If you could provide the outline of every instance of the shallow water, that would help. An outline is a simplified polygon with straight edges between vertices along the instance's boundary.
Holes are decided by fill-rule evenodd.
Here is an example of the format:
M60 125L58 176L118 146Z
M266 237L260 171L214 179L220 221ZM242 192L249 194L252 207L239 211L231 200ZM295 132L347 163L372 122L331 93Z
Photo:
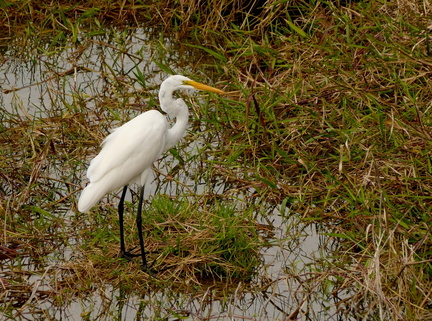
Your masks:
M332 259L332 252L338 247L331 238L324 235L327 231L324 227L313 224L303 224L296 213L280 213L281 205L260 206L260 212L256 215L258 222L272 227L274 235L270 246L262 250L263 264L253 286L241 283L233 284L223 291L215 285L210 286L203 292L164 290L153 291L149 288L146 295L140 296L114 287L98 288L91 292L59 298L42 294L52 291L53 271L61 269L64 263L78 258L80 254L75 247L80 238L55 240L56 232L74 229L72 217L77 214L71 209L70 200L79 186L83 184L86 165L98 148L89 145L87 156L71 162L64 153L53 153L47 156L38 172L47 193L54 190L59 203L40 214L52 225L53 236L47 241L45 253L38 253L39 262L20 255L0 261L1 268L0 277L5 282L20 282L28 285L26 295L6 319L113 320L157 319L172 320L282 320L292 319L305 320L340 320L340 312L336 307L349 293L331 293L330 284L326 285L325 267ZM68 45L50 55L30 55L31 59L18 55L12 47L4 52L7 59L0 68L2 90L19 89L2 94L0 108L7 117L3 125L5 133L20 122L72 115L84 106L90 110L99 110L84 120L96 124L103 118L109 119L101 130L106 133L112 128L154 105L157 87L167 74L159 68L161 64L169 65L177 73L189 74L196 73L196 62L206 59L189 53L187 59L182 59L171 39L165 37L161 46L160 37L152 38L140 28L128 33L112 30L102 37L82 38L81 45ZM187 173L197 172L202 163L198 157L177 171L175 180L163 179L179 162L171 156L167 156L155 166L163 175L156 176L146 189L147 197L159 192L171 195L190 193L202 194L210 189L219 194L229 193L233 186L220 179L210 183ZM183 153L189 155L209 145L218 146L217 135L204 133L186 136ZM143 96L139 101L131 101L131 93L141 90L141 85L133 81L138 67L146 77L145 82L154 96ZM123 99L136 108L118 110L105 105L101 107L100 100ZM250 189L235 197L244 201L256 191ZM34 195L19 198L28 205L38 198ZM6 197L15 189L3 182ZM48 123L47 127L37 128L45 136L53 123ZM117 201L112 195L101 201ZM124 86L118 81L118 77L124 78ZM246 201L238 206L249 206ZM31 44L29 50L35 52Z
M214 286L208 287L205 293L196 293L189 291L180 292L169 289L148 292L146 296L139 296L112 287L98 288L91 293L68 299L61 305L53 305L50 298L37 300L37 309L32 301L20 308L27 317L38 319L37 315L45 315L48 319L79 320L84 316L90 319L107 320L116 319L121 320L150 319L163 319L174 320L180 315L186 320L201 320L207 318L221 320L243 319L266 320L280 320L292 315L296 307L303 305L307 316L300 316L299 320L338 320L335 304L327 294L317 291L310 295L309 282L302 284L303 279L297 280L291 277L289 271L295 274L302 272L306 279L308 272L313 272L315 260L325 257L329 245L324 243L329 240L319 235L314 226L305 226L292 220L283 222L275 211L275 225L279 238L275 245L261 252L265 261L261 273L265 275L268 283L251 290L247 284L239 283L224 291L225 298L221 298L221 290ZM56 258L57 263L52 262L52 267L44 266L42 275L37 273L27 281L40 291L49 291L51 279L50 269L55 269L61 266L61 258ZM69 249L63 256L63 260L70 260L73 251ZM320 287L321 280L316 280L315 286ZM285 232L290 231L290 236Z

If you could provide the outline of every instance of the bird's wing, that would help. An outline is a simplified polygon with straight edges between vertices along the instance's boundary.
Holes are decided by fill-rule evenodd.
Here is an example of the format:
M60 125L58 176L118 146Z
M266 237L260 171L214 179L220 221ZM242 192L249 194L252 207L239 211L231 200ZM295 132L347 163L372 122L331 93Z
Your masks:
M103 142L101 151L91 162L87 172L87 176L92 183L102 179L110 185L112 184L118 187L128 184L132 179L140 175L143 171L151 166L153 162L159 158L164 148L168 126L167 121L163 115L157 111L149 111L136 117L113 131Z

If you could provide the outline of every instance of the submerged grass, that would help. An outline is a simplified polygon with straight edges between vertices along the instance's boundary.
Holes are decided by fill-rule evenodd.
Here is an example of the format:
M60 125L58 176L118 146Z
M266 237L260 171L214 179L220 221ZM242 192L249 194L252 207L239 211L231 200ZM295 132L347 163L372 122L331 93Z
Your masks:
M198 1L176 2L160 0L151 6L140 4L95 2L92 9L81 4L73 7L52 3L57 11L33 2L10 3L2 25L2 31L19 22L34 21L18 29L31 35L49 25L63 42L85 38L80 30L90 26L87 37L123 15L117 22L143 21L153 26L161 25L174 34L175 42L186 42L178 51L198 50L211 59L191 68L221 81L230 95L217 100L218 108L211 108L215 103L202 105L194 111L199 119L191 122L192 132L206 137L207 141L194 149L195 154L184 151L188 143L170 152L174 160L165 182L186 170L191 162L198 162L202 171L192 174L196 183L204 181L213 188L222 185L220 193L197 196L195 187L183 186L190 194L174 199L161 195L152 199L146 215L146 244L157 269L164 270L156 281L136 270L136 264L117 259L118 237L115 208L106 203L92 211L89 216L72 218L63 213L80 184L79 174L85 166L83 155L99 143L109 128L131 116L117 106L127 106L138 109L146 101L131 89L132 78L138 78L140 84L146 84L145 76L134 68L120 68L122 58L115 51L100 73L114 94L84 96L77 91L67 113L62 112L49 118L23 116L21 107L2 115L1 141L2 193L2 247L14 270L26 263L17 257L35 257L41 260L59 244L81 249L63 268L68 272L61 281L63 292L86 293L96 281L138 289L143 279L164 285L173 280L178 287L188 282L203 283L203 279L218 280L226 277L252 279L260 261L261 226L255 223L256 208L265 202L280 205L282 213L297 213L306 222L316 222L331 227L324 234L340 242L336 252L302 283L306 290L303 301L325 280L325 288L336 296L348 289L357 289L338 303L337 310L367 320L426 320L431 318L432 296L432 244L431 223L432 199L431 124L431 55L429 34L431 5L426 1L389 2L385 1L269 1L249 7L241 1L225 1L210 5ZM2 278L9 295L20 285L25 293L25 281L12 272L12 279ZM70 164L54 179L43 172L43 165L55 162L61 171L63 162ZM133 216L128 220L130 244L136 244ZM159 69L172 71L171 61L163 58L156 63ZM285 277L288 283L302 278L287 268ZM285 313L292 318L306 313L300 309ZM127 56L138 64L145 59L134 54ZM71 230L80 231L75 239L71 240ZM154 88L143 88L149 98ZM117 38L115 45L128 52ZM94 112L89 112L88 105L97 106ZM47 234L52 235L52 242L46 242ZM59 40L44 48L54 48ZM39 45L34 52L45 50Z

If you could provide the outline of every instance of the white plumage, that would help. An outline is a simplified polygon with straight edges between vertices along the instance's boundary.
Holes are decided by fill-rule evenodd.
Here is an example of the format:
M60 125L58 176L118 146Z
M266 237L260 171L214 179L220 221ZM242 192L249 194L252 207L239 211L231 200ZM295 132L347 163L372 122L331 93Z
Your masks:
M83 190L79 200L78 206L79 212L86 212L92 207L106 194L126 185L136 183L142 186L145 184L153 162L157 160L165 149L165 145L167 133L169 126L167 121L163 115L157 111L152 110L138 116L112 132L103 142L101 151L91 162L87 172L87 176L91 183ZM155 140L159 144L154 144Z
M147 268L140 224L143 188L146 182L153 163L160 157L162 153L175 145L184 134L188 121L188 108L184 101L173 97L173 91L181 89L192 89L224 93L221 90L201 84L181 75L175 75L168 78L162 83L159 93L159 98L162 110L166 112L171 118L176 118L176 123L170 128L169 124L164 115L155 110L148 111L136 117L113 131L102 143L100 153L91 161L87 172L87 176L90 182L83 190L78 202L78 210L85 213L89 210L105 195L119 188L136 182L142 187L137 219L143 263L143 267ZM119 209L122 256L129 258L134 255L127 253L124 246L123 227L123 205L121 202ZM126 189L124 188L122 198L123 199Z

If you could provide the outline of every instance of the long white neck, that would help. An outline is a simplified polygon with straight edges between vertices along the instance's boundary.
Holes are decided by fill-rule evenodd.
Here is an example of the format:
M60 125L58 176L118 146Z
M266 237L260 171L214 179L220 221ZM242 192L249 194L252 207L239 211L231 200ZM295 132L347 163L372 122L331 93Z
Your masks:
M170 117L176 118L175 124L168 130L164 149L167 150L173 147L181 139L185 132L188 122L189 113L188 108L185 102L181 99L177 99L173 98L173 92L160 89L159 98L162 110L166 112Z

